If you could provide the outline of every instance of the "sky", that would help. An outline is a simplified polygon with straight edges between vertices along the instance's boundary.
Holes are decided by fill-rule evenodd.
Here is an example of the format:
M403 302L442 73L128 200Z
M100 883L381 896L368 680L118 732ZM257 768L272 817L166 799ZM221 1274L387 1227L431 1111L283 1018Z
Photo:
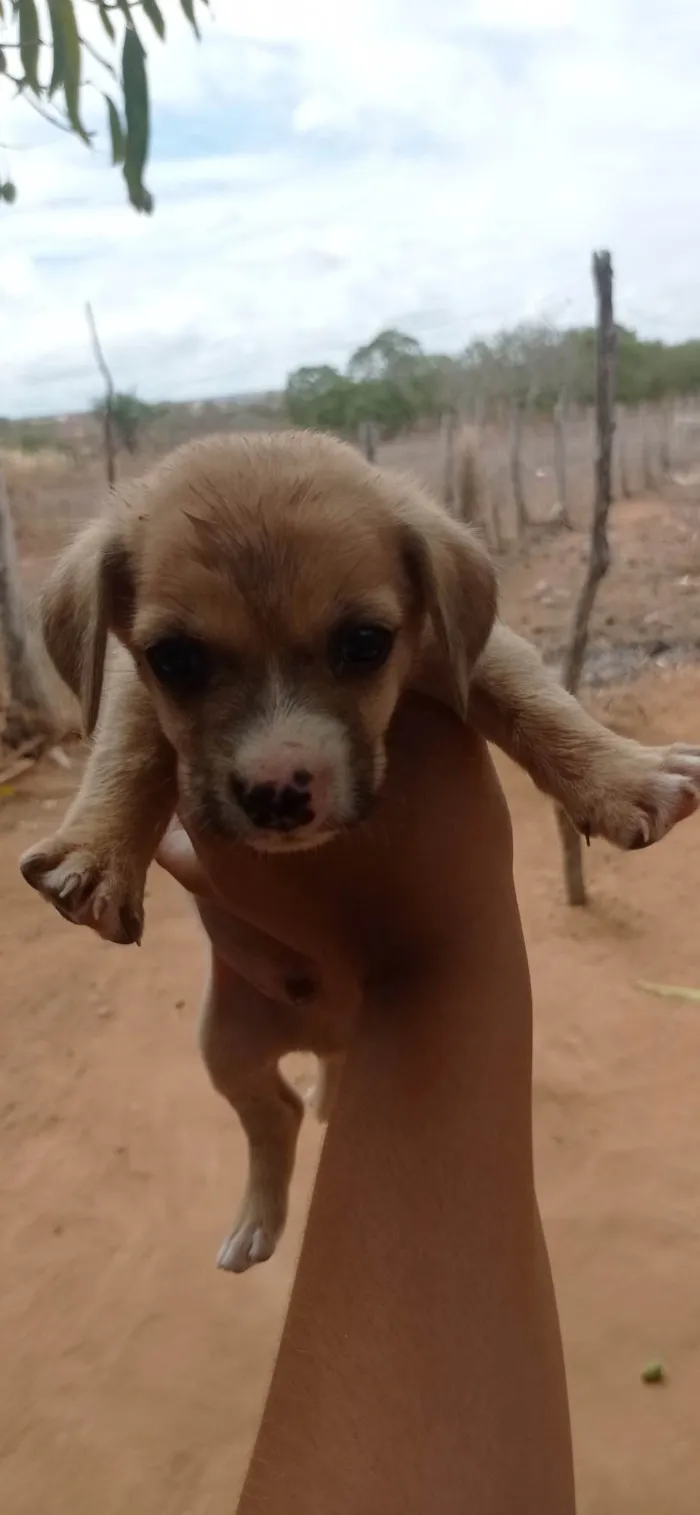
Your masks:
M317 361L343 365L354 348L388 325L406 329L432 351L457 352L474 338L523 320L584 324L592 320L591 250L609 246L614 256L618 318L646 335L675 340L700 333L700 7L695 0L462 0L358 0L342 10L323 0L214 0L197 44L173 0L160 0L169 22L165 46L145 26L153 100L152 162L146 179L157 200L154 217L139 216L127 205L120 173L110 166L98 66L88 63L84 113L99 135L92 153L0 88L0 177L11 172L20 195L13 209L0 207L0 416L62 413L85 408L99 392L83 314L91 301L118 389L135 389L144 400L200 398L280 388L291 369Z

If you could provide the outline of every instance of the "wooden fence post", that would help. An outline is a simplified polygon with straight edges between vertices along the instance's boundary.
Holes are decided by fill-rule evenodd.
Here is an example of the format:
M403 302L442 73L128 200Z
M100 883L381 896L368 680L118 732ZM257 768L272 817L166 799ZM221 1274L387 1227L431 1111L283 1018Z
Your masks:
M565 527L572 530L572 523L569 509L566 449L566 393L562 388L555 404L553 414L554 442L554 469L558 498L558 518Z
M360 428L360 447L367 461L374 464L376 460L377 434L375 424L370 420L366 420L361 423Z
M519 398L512 404L510 414L510 474L515 508L517 535L519 539L530 524L530 519L527 503L523 478L522 451L525 410L525 402Z
M607 528L612 495L612 469L615 422L616 338L613 304L613 271L610 252L598 252L593 256L593 274L597 304L596 384L596 440L595 493L588 565L574 615L564 668L563 680L566 688L574 695L578 690L585 660L591 615L599 586L608 570L610 558ZM559 809L557 813L563 852L566 891L569 904L579 906L587 904L583 867L581 838L564 812Z
M102 349L91 305L87 303L85 308L87 321L96 363L104 382L105 390L103 417L103 440L106 475L110 487L114 484L116 476L116 446L114 420L114 387L111 374Z
M0 473L0 639L8 684L9 697L3 736L6 745L14 749L30 744L40 749L54 736L55 727L47 696L31 650L24 611L24 603L13 524L4 476Z
M457 497L455 467L455 448L456 416L454 411L450 409L443 414L440 427L442 447L443 501L452 514L456 511L457 503Z

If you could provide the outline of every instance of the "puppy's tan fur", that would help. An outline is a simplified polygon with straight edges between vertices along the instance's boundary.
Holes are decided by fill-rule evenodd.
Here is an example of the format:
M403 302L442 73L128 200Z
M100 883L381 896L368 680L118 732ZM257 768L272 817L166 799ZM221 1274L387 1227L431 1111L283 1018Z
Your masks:
M537 785L567 810L577 828L629 849L655 841L696 808L700 797L700 750L687 748L647 749L603 729L548 675L534 650L497 621L494 571L473 530L452 518L413 483L369 466L352 448L313 433L213 438L184 446L114 500L109 510L81 534L59 561L43 593L42 618L46 644L59 673L81 699L85 725L95 738L81 788L58 833L22 857L23 875L70 920L89 925L112 942L140 939L145 878L156 848L176 807L188 825L269 849L318 844L362 817L384 779L384 738L403 690L424 690L451 705L527 770ZM251 1144L251 1178L243 1214L219 1260L235 1272L271 1254L283 1225L300 1111L277 1071L276 1058L289 1047L257 1047L237 1062L231 1048L241 1048L230 1006L223 1018L211 993L201 1041L212 1080L240 1114ZM261 830L232 794L232 774L243 771L247 780L294 748L323 796L318 822L278 832ZM381 623L394 637L390 653L380 667L348 677L328 660L342 618ZM207 651L207 677L184 697L154 677L149 649L172 635L186 635ZM294 1043L331 1058L319 1104L325 1117L339 1069L340 1047L300 1009Z

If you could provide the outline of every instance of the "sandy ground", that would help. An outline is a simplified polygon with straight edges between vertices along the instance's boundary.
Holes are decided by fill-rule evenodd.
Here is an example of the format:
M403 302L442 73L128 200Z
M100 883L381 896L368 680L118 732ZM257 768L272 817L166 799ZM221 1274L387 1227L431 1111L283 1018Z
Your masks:
M318 1134L309 1122L303 1133L292 1224L278 1258L240 1281L216 1273L213 1257L242 1184L243 1145L227 1110L209 1090L193 1044L203 959L198 929L178 888L156 873L150 890L147 938L141 952L112 948L64 924L27 889L16 872L16 856L62 807L76 777L46 761L0 798L1 947L0 1098L3 1140L0 1323L4 1367L0 1389L0 1510L9 1515L231 1515L259 1411L280 1325L318 1148ZM599 843L587 857L594 902L587 913L572 913L562 903L556 835L549 809L523 776L503 762L502 769L514 816L519 892L531 957L536 1003L535 1110L538 1182L559 1294L570 1381L582 1515L696 1515L700 1482L700 1003L658 997L640 987L641 980L700 987L696 894L700 822L690 822L652 852L623 858ZM604 710L618 725L659 739L700 737L700 669L655 674L605 698ZM668 1383L648 1388L639 1378L646 1361L658 1358L667 1365Z
M78 776L46 761L0 791L0 1108L3 1148L0 1252L0 1414L0 1512L13 1515L230 1515L258 1417L284 1308L318 1149L318 1133L309 1122L302 1134L292 1222L279 1257L247 1278L235 1281L216 1272L213 1259L241 1190L244 1151L230 1114L210 1091L196 1053L194 1030L204 962L198 928L176 887L154 871L143 951L110 948L59 921L23 884L15 867L19 850L54 825ZM700 988L695 895L700 821L691 822L656 850L627 859L598 844L586 858L594 902L586 914L563 906L556 833L547 805L505 760L501 766L515 821L518 882L536 995L535 1116L539 1188L559 1293L570 1378L581 1512L596 1515L697 1515L700 1477L700 1002L659 997L638 986L645 980ZM618 728L650 740L700 739L700 668L671 668L675 658L696 658L700 640L700 504L687 496L616 504L611 531L614 565L595 609L591 665L605 681L648 665L644 678L597 694L598 709ZM586 534L540 531L500 562L504 613L554 658L563 645L587 550ZM27 585L40 583L53 544L21 543ZM646 1361L661 1358L667 1367L667 1385L647 1388L639 1378Z

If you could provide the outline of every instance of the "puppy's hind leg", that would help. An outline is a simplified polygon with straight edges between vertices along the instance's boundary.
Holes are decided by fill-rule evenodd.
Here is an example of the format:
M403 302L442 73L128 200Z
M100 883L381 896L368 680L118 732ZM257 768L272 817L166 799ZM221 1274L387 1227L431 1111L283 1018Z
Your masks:
M328 1124L342 1078L346 1055L342 1053L333 1053L319 1059L316 1082L308 1097L308 1105L320 1123Z
M303 1102L279 1073L278 1058L290 1049L284 1034L284 1007L275 1004L215 957L200 1026L200 1047L212 1084L237 1113L247 1137L249 1169L245 1195L234 1226L220 1248L216 1265L227 1271L239 1274L271 1257L286 1224L290 1183L294 1166L298 1134L303 1114Z

